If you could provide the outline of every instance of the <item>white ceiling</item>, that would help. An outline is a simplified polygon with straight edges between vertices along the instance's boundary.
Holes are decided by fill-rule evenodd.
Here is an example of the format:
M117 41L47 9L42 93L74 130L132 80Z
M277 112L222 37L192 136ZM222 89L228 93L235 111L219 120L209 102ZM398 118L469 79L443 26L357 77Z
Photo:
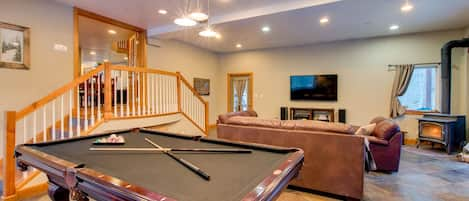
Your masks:
M293 46L330 41L420 32L461 28L469 25L469 0L409 0L414 6L414 10L408 13L401 13L400 8L406 0L211 0L211 20L214 24L213 27L222 34L222 39L208 39L198 36L201 26L193 28L184 28L174 25L172 21L178 16L183 14L186 0L139 0L135 1L121 0L106 1L86 0L56 0L132 24L147 29L150 37L177 40L217 52L227 52L266 48ZM321 26L318 21L321 16L327 16L331 19L329 24ZM272 31L266 35L259 30L265 25L271 26ZM391 31L387 28L392 24L398 24L401 28L397 31ZM160 15L156 11L161 8L168 9L168 15ZM236 42L243 44L243 48L238 50L235 46ZM193 6L197 0L192 0Z

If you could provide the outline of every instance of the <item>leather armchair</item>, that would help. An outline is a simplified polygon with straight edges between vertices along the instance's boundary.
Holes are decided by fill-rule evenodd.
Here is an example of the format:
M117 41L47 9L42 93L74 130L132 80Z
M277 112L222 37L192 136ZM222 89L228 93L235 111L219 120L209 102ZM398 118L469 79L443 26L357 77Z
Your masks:
M377 167L377 170L384 171L397 172L399 168L400 157L401 153L402 139L403 141L402 134L398 125L394 122L390 120L382 118L375 122L373 121L370 123L377 123L377 124L371 136L367 136L368 141L370 142L369 146Z

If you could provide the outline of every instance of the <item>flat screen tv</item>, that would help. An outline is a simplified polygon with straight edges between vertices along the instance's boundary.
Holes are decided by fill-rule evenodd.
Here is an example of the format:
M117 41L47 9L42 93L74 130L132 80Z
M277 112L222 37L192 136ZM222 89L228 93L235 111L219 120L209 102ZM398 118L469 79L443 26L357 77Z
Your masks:
M290 96L291 100L308 100L331 101L337 101L337 74L331 74L329 75L308 75L294 76L290 76Z

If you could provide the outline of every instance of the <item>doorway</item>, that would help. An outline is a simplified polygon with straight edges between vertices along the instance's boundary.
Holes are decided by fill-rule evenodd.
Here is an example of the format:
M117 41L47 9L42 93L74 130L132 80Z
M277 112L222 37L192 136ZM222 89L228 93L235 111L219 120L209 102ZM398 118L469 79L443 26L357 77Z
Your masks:
M228 73L227 77L228 99L228 109L227 107L228 112L236 112L249 110L253 110L253 72L247 73Z
M136 67L146 67L146 32L144 29L97 14L78 8L74 8L74 77L78 77L86 73L107 61L112 65L116 65Z

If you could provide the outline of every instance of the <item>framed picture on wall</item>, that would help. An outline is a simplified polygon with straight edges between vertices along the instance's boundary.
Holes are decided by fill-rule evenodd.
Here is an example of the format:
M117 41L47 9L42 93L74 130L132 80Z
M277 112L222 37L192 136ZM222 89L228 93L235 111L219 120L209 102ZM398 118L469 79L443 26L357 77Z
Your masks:
M26 27L0 22L0 68L23 69L29 70L30 66L30 29Z
M210 81L209 79L199 78L194 78L194 87L198 94L204 96L208 96L210 93Z

